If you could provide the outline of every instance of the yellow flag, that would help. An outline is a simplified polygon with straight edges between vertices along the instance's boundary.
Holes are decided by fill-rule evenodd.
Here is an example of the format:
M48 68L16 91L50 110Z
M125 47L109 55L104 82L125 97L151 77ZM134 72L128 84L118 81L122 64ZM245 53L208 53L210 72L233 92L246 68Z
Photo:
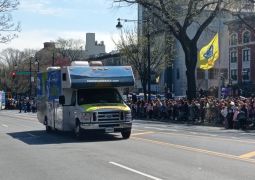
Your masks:
M215 60L216 61L219 57L219 47L218 32L214 37L210 42L210 43L201 48L201 49L198 56L199 60L199 64L201 69L207 70L214 67Z

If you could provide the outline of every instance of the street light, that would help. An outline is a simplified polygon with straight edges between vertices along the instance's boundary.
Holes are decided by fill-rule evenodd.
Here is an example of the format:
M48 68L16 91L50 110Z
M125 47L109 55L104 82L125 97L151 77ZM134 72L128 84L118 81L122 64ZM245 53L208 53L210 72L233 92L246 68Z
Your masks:
M36 83L37 85L38 77L38 73L40 72L39 65L39 60L37 56L38 55L35 55L35 59L34 64L37 65L36 79ZM35 97L37 93L36 92L36 87L35 90Z
M123 26L120 21L122 19L118 18L118 20L117 18L118 22L116 26L116 28L121 29Z
M14 66L14 70L17 71L18 67L17 63L15 61Z
M56 65L55 64L55 53L53 51L52 58L52 66Z
M32 86L32 66L31 68L32 64L32 57L30 57L29 60L29 76L30 76L29 80L30 78L29 83L29 100L31 98Z
M30 78L29 83L29 98L31 98L32 92L32 80L34 83L34 77L32 77L32 63L36 65L37 65L37 77L38 75L39 70L40 72L39 65L39 61L36 55L35 58L35 59L33 63L32 61L34 58L35 57L30 57L29 60L29 76L30 76L29 80Z
M225 88L225 82L224 73L220 73L220 78L219 91L219 97L220 99L222 94L223 96L223 91L222 93L224 86ZM225 92L225 89L224 90Z
M13 96L15 96L15 94L17 99L17 85L16 75L18 67L17 62L15 62L14 65L14 71L12 73L12 77L13 83L12 81L13 85L13 89L14 87L13 92Z
M149 19L143 20L136 20L122 19L118 18L117 20L118 22L116 26L116 28L120 29L124 26L121 23L121 21L128 22L146 22L147 24L147 29L148 27L146 36L147 38L147 57L148 65L147 69L148 73L148 101L152 100L151 99L151 69L150 65L151 66L150 49L150 38L149 25L149 21L150 23Z
M35 56L35 60L34 64L37 65L37 73L40 72L39 65L39 61L37 57L38 56Z

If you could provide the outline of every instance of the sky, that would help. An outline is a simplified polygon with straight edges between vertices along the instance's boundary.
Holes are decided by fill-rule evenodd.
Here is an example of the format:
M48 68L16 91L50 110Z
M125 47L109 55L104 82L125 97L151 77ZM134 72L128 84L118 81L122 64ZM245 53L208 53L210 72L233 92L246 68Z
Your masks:
M112 39L118 39L120 31L116 28L117 18L128 19L137 19L137 6L131 6L117 7L117 4L113 4L113 0L20 0L20 4L17 10L12 12L13 22L21 22L21 32L19 33L17 38L6 44L0 44L0 50L7 48L12 48L21 50L28 49L39 49L43 48L43 43L56 40L59 38L63 38L67 39L71 38L76 39L83 39L85 42L86 33L95 33L97 42L104 41L106 47L106 51L109 52L116 49ZM131 23L125 23L124 26L130 28L135 25Z

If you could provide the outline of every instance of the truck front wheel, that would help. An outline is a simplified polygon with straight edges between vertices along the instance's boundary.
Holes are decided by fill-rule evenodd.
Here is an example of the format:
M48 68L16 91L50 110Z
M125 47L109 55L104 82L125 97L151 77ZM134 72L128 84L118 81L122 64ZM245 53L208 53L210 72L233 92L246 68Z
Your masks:
M130 137L131 133L131 129L127 129L129 130L125 130L121 131L121 136L122 134L123 139L128 139Z

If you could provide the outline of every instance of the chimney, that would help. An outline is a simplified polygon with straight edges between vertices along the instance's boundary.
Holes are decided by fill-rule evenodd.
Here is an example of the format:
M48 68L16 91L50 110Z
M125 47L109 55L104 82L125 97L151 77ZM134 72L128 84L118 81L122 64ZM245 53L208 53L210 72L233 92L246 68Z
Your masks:
M53 42L44 42L44 48L55 48L55 43Z

